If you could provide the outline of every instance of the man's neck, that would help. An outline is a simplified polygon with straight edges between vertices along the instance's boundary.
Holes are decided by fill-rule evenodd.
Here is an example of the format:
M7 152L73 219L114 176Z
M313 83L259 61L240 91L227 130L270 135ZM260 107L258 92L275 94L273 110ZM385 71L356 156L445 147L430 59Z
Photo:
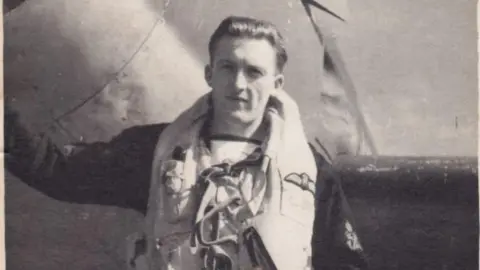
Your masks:
M213 116L209 130L209 134L212 136L219 135L232 135L238 137L253 139L263 141L266 134L266 129L262 118L254 120L253 122L247 123L243 123L226 119L223 117Z

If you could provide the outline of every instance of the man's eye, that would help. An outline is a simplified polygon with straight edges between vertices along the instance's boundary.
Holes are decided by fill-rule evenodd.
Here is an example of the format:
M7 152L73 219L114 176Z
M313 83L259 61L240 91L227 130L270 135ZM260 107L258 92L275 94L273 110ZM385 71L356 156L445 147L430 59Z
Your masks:
M255 68L248 68L248 70L247 71L249 76L252 77L256 78L261 76L263 75L261 71Z

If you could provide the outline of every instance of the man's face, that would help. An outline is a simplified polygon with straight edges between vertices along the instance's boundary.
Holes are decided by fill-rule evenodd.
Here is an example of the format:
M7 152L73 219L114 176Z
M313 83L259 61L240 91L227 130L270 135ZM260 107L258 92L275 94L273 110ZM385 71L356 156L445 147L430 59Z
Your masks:
M283 76L277 72L276 61L276 53L274 49L267 40L263 39L237 38L225 36L217 42L211 65L206 67L205 71L205 75L207 82L212 89L213 106L217 116L221 115L225 120L243 123L249 123L262 117L271 92L277 89L283 87Z

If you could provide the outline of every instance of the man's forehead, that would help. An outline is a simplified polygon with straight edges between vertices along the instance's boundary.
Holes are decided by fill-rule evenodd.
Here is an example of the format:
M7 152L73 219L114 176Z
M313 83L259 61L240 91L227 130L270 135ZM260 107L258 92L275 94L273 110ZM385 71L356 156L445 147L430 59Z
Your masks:
M276 52L274 47L266 39L262 39L238 37L232 37L226 36L219 40L219 41L216 45L214 52L214 58L215 62L224 61L233 61L238 60L238 58L254 63L265 65L272 61L276 62Z

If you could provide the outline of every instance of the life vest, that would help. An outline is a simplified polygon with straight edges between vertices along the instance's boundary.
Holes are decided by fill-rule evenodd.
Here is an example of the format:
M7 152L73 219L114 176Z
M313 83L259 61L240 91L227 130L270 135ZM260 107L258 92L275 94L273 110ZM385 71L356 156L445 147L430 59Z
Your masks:
M218 164L210 164L197 135L203 124L201 120L189 127L183 136L194 140L191 145L182 145L182 138L176 138L180 143L170 145L162 158L157 158L157 162L162 160L161 166L154 166L153 174L159 178L152 182L151 197L145 232L146 251L136 262L132 262L132 268L137 270L170 269L310 269L310 247L313 227L315 183L316 169L312 154L306 143L304 151L284 149L285 144L284 123L275 113L268 113L268 119L270 126L269 136L258 150L239 162ZM297 162L287 163L287 159L301 159L306 157L313 166L313 172L292 167L292 164L304 164ZM194 180L190 179L188 175L195 175ZM223 190L223 197L217 195ZM286 157L289 150L291 155Z

